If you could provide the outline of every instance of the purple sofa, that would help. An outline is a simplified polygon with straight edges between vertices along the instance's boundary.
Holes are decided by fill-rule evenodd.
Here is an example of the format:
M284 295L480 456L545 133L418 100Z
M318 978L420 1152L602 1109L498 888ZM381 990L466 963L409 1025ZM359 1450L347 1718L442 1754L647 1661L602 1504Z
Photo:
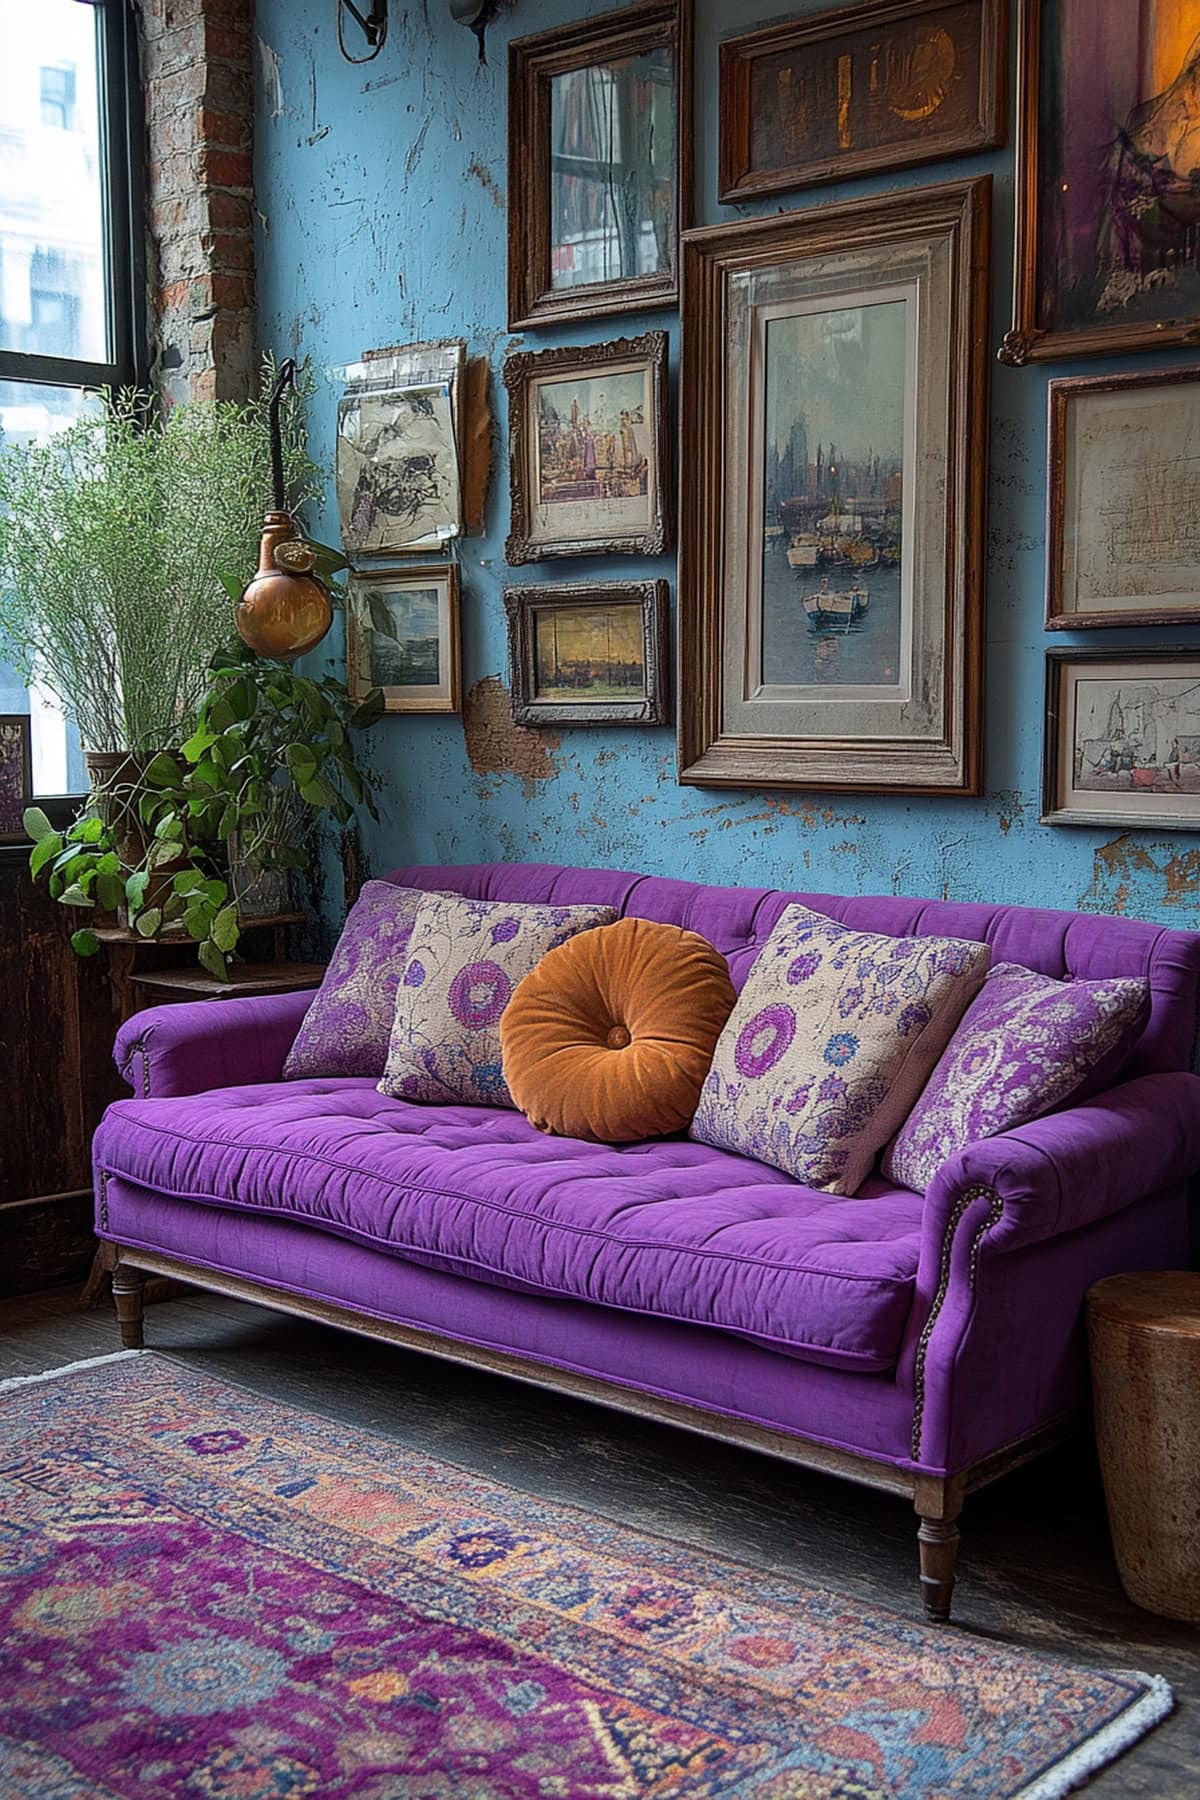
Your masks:
M1152 985L1152 1013L1119 1085L1102 1096L968 1148L945 1165L923 1198L873 1177L853 1199L809 1190L778 1170L682 1138L614 1148L540 1135L515 1111L384 1099L368 1078L280 1079L284 1059L311 995L162 1007L132 1018L118 1037L117 1058L137 1096L111 1106L95 1139L96 1204L125 1344L141 1344L141 1282L147 1271L167 1275L647 1415L910 1496L918 1512L922 1590L930 1617L948 1618L962 1498L1062 1437L1088 1390L1080 1310L1089 1285L1115 1271L1182 1265L1186 1252L1186 1182L1200 1166L1200 1078L1189 1072L1197 1023L1200 936L1113 917L884 897L854 898L704 886L619 872L526 865L399 869L391 880L496 900L610 903L621 913L686 925L714 942L739 985L785 904L800 900L852 925L897 934L939 933L989 941L996 956L1057 976L1145 975Z

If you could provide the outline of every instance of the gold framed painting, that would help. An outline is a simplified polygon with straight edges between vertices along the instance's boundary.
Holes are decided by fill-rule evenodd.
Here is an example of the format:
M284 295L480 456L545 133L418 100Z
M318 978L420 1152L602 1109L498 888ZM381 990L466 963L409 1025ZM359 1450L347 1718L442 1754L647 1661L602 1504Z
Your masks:
M987 290L990 185L986 177L689 233L684 248L682 439L689 447L689 476L681 498L679 779L697 785L976 794L982 779L982 644L987 372Z
M461 704L459 571L456 563L439 564L355 572L349 576L346 618L349 697L359 704L375 689L382 691L385 711L400 713L458 713Z
M558 584L506 589L514 720L523 725L608 725L624 723L664 723L667 717L668 611L667 584L663 579L631 582Z
M1007 364L1195 344L1200 338L1200 191L1193 177L1200 158L1195 96L1200 77L1200 7L1188 0L1018 0L1017 207L1013 321L998 354Z
M1143 650L1122 648L1050 650L1047 654L1042 824L1117 827L1128 829L1200 829L1200 647Z
M1193 366L1109 376L1069 378L1049 383L1049 430L1047 630L1200 623L1200 475L1200 368Z
M603 344L514 353L505 360L504 379L509 399L511 527L504 555L511 566L561 556L604 553L659 554L668 547L667 466L666 333L659 331Z
M590 317L675 304L678 296L678 237L687 220L691 180L691 85L692 0L643 0L640 4L516 40L510 45L508 102L509 325L514 331L557 319Z

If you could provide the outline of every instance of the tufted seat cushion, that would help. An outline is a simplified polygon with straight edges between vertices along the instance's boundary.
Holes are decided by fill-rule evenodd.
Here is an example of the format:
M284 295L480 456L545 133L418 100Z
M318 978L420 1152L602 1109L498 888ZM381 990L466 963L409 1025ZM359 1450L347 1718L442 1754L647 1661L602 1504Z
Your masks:
M517 1113L488 1107L418 1105L380 1095L369 1078L297 1080L172 1098L127 1100L111 1106L95 1139L96 1167L162 1196L304 1223L415 1263L495 1285L573 1298L732 1332L785 1355L869 1373L894 1364L912 1298L918 1255L922 1200L874 1179L852 1200L810 1190L782 1172L711 1147L677 1139L615 1147L544 1136Z

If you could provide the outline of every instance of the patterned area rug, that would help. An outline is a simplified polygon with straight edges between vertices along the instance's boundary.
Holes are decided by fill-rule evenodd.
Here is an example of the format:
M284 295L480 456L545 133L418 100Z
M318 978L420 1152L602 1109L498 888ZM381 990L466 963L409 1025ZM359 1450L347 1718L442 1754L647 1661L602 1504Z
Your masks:
M8 1384L0 1407L0 1796L60 1800L277 1800L298 1795L369 1800L709 1800L732 1795L765 1800L1041 1800L1061 1794L1146 1731L1172 1704L1163 1683L1139 1674L1087 1671L890 1615L516 1492L374 1435L262 1399L163 1357L141 1354L78 1367L61 1378Z

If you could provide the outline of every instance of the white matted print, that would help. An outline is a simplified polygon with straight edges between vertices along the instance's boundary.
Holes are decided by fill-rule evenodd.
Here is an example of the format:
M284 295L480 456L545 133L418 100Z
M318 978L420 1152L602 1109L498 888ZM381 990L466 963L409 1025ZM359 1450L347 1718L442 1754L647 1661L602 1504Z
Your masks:
M349 557L435 549L461 533L460 479L449 382L397 389L346 393L339 405L336 459L336 486L343 543Z
M460 705L460 648L458 567L453 563L358 573L350 576L347 615L348 684L351 697L358 704L374 689L382 690L386 712L458 712Z
M1050 389L1050 501L1048 626L1057 629L1200 620L1200 369L1194 368L1058 381Z
M1049 654L1043 822L1176 829L1200 829L1200 648L1168 653L1060 651Z

